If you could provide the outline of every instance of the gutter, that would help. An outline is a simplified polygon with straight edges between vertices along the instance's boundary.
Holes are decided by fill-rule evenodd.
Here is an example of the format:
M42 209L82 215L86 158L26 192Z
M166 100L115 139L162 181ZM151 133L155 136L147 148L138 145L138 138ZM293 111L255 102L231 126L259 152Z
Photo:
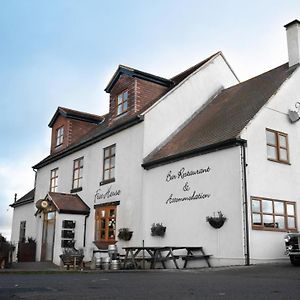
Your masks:
M247 173L246 166L247 168L246 157L245 144L241 144L241 151L242 149L241 156L241 160L243 171L243 187L244 195L243 204L244 218L245 228L244 232L245 236L245 265L248 266L250 265L250 258L249 239L249 225L248 210L249 212L248 203L247 183L247 176L246 171Z
M161 158L143 163L142 167L147 170L163 165L184 159L204 154L229 148L240 145L246 144L246 140L238 138L232 138L234 139L229 139L224 141L213 144L187 151Z

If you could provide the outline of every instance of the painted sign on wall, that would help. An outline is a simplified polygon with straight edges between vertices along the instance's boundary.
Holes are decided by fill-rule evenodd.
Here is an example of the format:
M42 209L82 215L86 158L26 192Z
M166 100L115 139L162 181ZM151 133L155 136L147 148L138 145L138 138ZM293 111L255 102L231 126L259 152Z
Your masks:
M211 172L211 168L208 166L207 168L203 168L191 170L188 170L183 167L176 172L170 170L167 174L165 179L167 183L176 182L178 185L178 181L182 183L182 187L183 195L178 196L174 196L172 192L166 201L166 204L170 204L202 199L208 198L212 195L209 193L199 192L196 188L192 188L191 178L194 177L202 176Z
M111 184L109 187L105 188L102 187L97 190L95 194L94 201L95 203L100 202L100 203L104 202L108 202L116 200L120 200L118 199L113 199L121 195L121 190L119 189L112 189L112 188Z

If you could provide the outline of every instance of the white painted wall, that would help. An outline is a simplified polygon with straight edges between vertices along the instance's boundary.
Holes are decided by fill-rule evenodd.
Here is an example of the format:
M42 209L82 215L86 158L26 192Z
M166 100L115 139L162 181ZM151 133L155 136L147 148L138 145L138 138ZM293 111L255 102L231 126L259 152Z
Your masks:
M213 255L212 260L213 265L244 264L242 212L242 200L240 146L179 161L145 171L143 196L144 202L144 227L145 244L149 246L153 245L160 246L170 245L179 246L203 246L207 254ZM228 219L220 230L212 228L206 220L206 216L211 216L218 211L222 212ZM211 195L207 198L173 203L166 203L171 194L175 197L185 197L191 195L193 191ZM161 223L168 228L164 237L152 237L150 231L152 223ZM211 168L209 172L184 178L178 178L178 173L180 169L191 170L207 169ZM177 178L167 182L167 175L170 171ZM190 190L184 192L184 187L188 185Z
M221 54L200 68L192 75L166 95L145 113L144 128L144 148L143 153L145 157L179 128L187 119L191 117L193 113L206 103L209 99L213 97L223 89L238 83L238 81Z
M112 191L121 190L120 196L108 198L104 202L120 201L120 205L117 208L117 233L119 228L126 227L135 230L131 242L136 243L141 240L141 226L142 218L141 214L142 196L142 174L143 170L141 166L142 156L143 125L139 124L124 131L120 132L97 143L61 159L42 168L37 171L36 192L36 201L45 197L49 190L50 176L50 171L55 168L59 167L58 176L58 192L70 193L72 183L73 161L80 157L84 156L83 181L83 190L78 194L91 209L90 215L87 220L85 260L87 261L91 259L92 251L96 248L93 243L94 239L94 229L95 225L94 216L94 205L101 202L97 200L95 203L95 193L99 188L104 194L110 187ZM99 184L102 180L103 160L103 148L111 145L116 143L116 164L115 175L116 181L110 184L107 184L100 187ZM54 263L59 261L58 255L61 254L60 233L60 227L56 227L59 234L56 238L56 244L54 252ZM42 228L41 218L37 225L38 253L38 258L40 259ZM120 242L119 249L128 242ZM62 216L66 218L65 214L57 217L58 221ZM71 219L76 215L68 215ZM77 216L82 220L85 216ZM79 236L84 235L79 232ZM61 226L60 220L58 225Z
M297 203L297 209L298 225L300 220L300 195L298 187L300 186L300 120L292 125L287 117L288 109L295 109L295 104L300 98L300 71L296 70L290 79L286 81L276 94L243 131L241 137L248 140L247 153L248 166L247 169L249 205L250 235L250 255L253 262L265 261L285 258L284 232L276 232L251 230L251 215L250 196L256 196L282 200L293 201ZM274 129L288 134L290 161L290 165L278 163L267 160L266 133L266 128Z
M20 222L22 221L26 221L26 225L25 234L26 238L31 237L35 238L36 236L36 219L34 216L34 212L35 212L33 203L29 203L15 208L14 209L12 225L11 241L16 247L13 259L16 260L16 255L18 250L17 248L19 240L20 226Z

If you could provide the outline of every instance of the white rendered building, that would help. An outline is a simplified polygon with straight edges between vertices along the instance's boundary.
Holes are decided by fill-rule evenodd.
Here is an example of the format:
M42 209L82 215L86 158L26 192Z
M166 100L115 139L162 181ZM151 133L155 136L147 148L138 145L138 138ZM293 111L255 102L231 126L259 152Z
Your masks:
M18 242L21 236L34 237L37 242L36 261L48 260L60 265L59 256L66 247L84 248L85 261L91 261L94 250L116 243L121 250L123 246L147 245L202 246L211 256L212 266L246 264L281 260L285 258L283 237L287 231L298 231L297 221L300 217L300 194L296 188L300 183L300 131L296 106L300 98L300 22L296 20L286 25L288 44L289 62L245 82L240 82L220 51L196 65L170 79L164 78L120 65L105 89L110 95L110 112L102 117L59 107L48 125L52 129L51 154L33 167L37 172L34 190L11 205L14 209L12 241ZM227 219L221 228L216 229L207 222L207 217L217 215L220 211ZM167 228L164 238L151 236L150 228L153 223L161 223ZM134 232L130 241L119 240L117 236L120 228L128 228ZM69 229L73 232L67 237L64 232ZM202 263L195 261L195 267Z

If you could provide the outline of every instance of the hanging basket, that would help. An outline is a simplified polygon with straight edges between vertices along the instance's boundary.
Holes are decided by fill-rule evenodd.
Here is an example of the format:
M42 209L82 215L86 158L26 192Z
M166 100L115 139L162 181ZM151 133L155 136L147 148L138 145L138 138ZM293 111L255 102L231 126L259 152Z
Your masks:
M218 213L218 216L215 216L215 213L214 216L210 217L206 217L206 220L213 228L218 229L222 227L227 219L222 213L220 210Z
M166 227L161 224L163 223L153 223L151 229L151 235L154 236L158 236L162 237L164 236L166 231Z
M125 241L129 241L132 237L133 233L133 231L131 231L127 228L123 228L119 229L119 231L118 238Z

